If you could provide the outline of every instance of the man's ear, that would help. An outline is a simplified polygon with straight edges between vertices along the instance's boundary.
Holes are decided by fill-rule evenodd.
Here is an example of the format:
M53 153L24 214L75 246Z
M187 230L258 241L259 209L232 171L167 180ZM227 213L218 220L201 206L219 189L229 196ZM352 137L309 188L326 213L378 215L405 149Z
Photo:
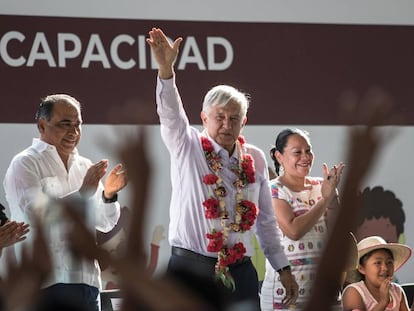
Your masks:
M246 125L247 121L247 116L245 116L242 121L242 127L244 127Z
M203 111L201 111L200 116L201 119L203 123L203 126L206 127L207 125L207 118L208 118L207 114Z
M46 120L44 118L40 118L38 121L37 126L40 133L43 133L45 129L45 124Z

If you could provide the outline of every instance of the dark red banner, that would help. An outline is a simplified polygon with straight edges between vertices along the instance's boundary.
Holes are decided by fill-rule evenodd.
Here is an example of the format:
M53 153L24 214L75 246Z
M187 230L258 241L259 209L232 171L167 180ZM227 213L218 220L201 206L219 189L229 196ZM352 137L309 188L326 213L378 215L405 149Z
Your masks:
M177 82L191 122L200 124L199 114L203 97L207 90L217 84L230 84L250 94L249 124L271 124L334 125L341 122L338 116L338 95L349 87L361 92L371 86L379 86L387 90L395 97L397 108L406 118L397 124L414 125L414 91L412 77L414 70L414 26L338 25L314 24L203 22L41 17L0 15L0 122L24 123L33 122L34 113L41 98L51 93L69 93L82 102L85 123L104 124L132 123L131 118L118 112L126 105L150 111L145 123L159 124L155 109L155 97L156 69L151 59L150 47L144 42L151 27L160 27L173 39L180 35L184 38L176 64Z

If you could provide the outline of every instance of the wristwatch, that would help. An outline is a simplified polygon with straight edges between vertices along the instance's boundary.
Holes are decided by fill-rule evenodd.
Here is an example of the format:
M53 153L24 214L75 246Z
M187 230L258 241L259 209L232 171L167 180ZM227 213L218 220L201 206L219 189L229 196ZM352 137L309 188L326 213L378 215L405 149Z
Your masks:
M102 199L104 203L113 203L117 201L118 200L118 196L117 193L112 197L108 199L108 198L105 197L104 192L103 190L102 192Z
M286 265L288 266L285 266L277 270L278 273L280 273L286 270L290 271L291 269L290 265Z

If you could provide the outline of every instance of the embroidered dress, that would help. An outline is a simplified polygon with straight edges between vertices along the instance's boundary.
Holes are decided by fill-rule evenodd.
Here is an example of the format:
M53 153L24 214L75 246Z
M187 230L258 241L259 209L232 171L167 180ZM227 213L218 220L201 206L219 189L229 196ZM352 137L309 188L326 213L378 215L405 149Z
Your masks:
M299 241L293 241L281 233L282 237L282 244L291 266L292 272L299 286L298 298L295 306L290 305L289 308L281 302L285 296L285 290L279 279L279 275L270 265L266 260L266 272L261 292L261 305L262 311L269 310L302 310L306 301L310 294L312 283L315 276L318 260L322 252L323 243L327 235L326 219L323 215L308 233L307 232ZM296 217L309 211L321 197L321 188L322 178L308 177L307 179L311 185L311 189L298 192L291 191L276 178L270 182L272 197L285 200L290 205Z
M359 282L350 284L344 290L344 292L351 287L355 288L360 294L365 305L367 311L373 310L373 309L378 303L374 297L371 294L365 284L363 280ZM402 288L396 283L392 282L390 289L390 295L391 297L390 302L385 309L385 311L396 311L400 310L401 299L403 292Z

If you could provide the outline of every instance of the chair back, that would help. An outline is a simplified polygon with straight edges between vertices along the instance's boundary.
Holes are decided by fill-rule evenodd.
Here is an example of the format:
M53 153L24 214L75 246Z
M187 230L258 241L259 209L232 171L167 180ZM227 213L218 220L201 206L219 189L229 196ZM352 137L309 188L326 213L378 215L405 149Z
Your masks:
M404 291L406 295L409 307L411 308L412 304L413 304L414 292L414 283L403 283L405 284L400 284Z
M121 293L119 289L114 289L116 290L102 290L100 294L101 306L101 310L104 311L115 311L120 310L120 305L122 300L121 297Z

